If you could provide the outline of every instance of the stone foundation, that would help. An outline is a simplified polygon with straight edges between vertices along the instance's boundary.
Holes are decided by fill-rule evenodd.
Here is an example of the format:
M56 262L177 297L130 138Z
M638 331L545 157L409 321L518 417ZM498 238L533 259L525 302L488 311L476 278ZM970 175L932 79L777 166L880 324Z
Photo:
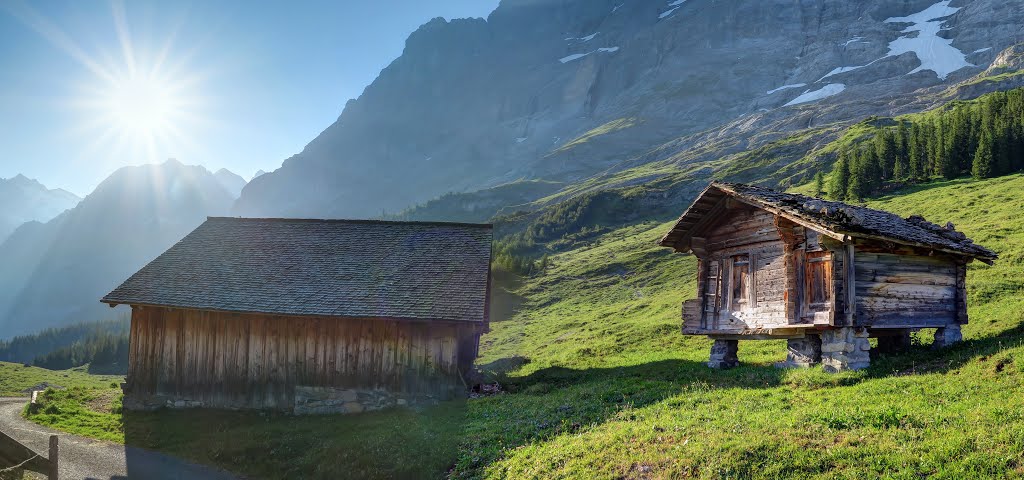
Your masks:
M124 410L133 411L155 411L163 408L174 409L181 409L202 408L205 406L203 402L199 401L181 398L177 398L161 395L155 395L143 397L131 394L126 392L123 398L122 402Z
M785 362L777 364L778 367L787 368L807 368L821 363L822 357L822 340L820 336L815 334L808 334L803 338L787 340L787 357Z
M739 366L738 355L738 340L715 339L710 351L710 358L708 364L709 368L722 369L732 368Z
M934 336L933 348L937 349L946 347L962 341L961 325L956 324L951 324L944 327L936 329Z
M338 414L367 412L394 407L417 407L435 405L444 399L438 397L423 395L402 395L379 389L356 389L310 386L296 386L294 392L294 402L290 405L285 405L281 408L267 408L263 410L285 411L297 415ZM237 410L257 410L248 406L223 404L207 405L200 401L164 395L135 395L126 391L123 400L123 409L130 411L150 411L165 409L215 408Z
M858 370L866 368L870 365L870 346L867 330L863 328L844 327L821 331L821 337L822 364L825 371L834 373L849 370Z
M399 406L420 406L437 404L439 399L425 396L415 397L401 396L385 390L371 390L349 389L326 387L313 387L297 386L295 390L295 400L293 412L296 415L348 413L356 413L379 410Z

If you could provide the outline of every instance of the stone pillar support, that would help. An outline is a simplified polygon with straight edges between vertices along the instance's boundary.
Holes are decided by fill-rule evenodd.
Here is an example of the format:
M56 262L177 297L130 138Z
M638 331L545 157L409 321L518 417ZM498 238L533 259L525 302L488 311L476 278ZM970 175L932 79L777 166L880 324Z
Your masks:
M801 338L787 340L787 356L786 361L776 365L779 367L786 368L807 368L821 363L822 359L822 340L820 336L816 334L808 334Z
M934 336L933 348L938 349L946 347L962 341L961 325L957 324L949 324L944 327L936 329Z
M863 328L849 327L842 327L822 331L821 337L822 364L825 371L833 373L850 370L858 370L866 368L870 365L870 346L867 330Z
M708 364L709 368L722 369L732 368L739 366L738 355L738 340L722 339L715 339L710 351L710 358Z

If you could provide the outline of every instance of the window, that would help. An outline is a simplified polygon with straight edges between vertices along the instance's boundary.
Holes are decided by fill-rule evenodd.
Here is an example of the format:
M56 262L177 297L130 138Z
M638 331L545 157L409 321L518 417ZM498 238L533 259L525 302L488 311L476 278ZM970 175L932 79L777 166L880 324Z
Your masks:
M750 263L750 256L745 254L732 257L732 275L730 284L732 289L731 296L731 306L730 310L736 312L743 311L749 308L749 292L751 285L750 273L752 270Z
M805 281L806 303L812 307L826 307L830 304L832 297L832 262L829 252L812 252L806 254Z
M705 318L715 314L718 310L718 291L720 287L720 264L716 261L710 261L708 264L708 270L705 288L704 311L709 315L705 315Z

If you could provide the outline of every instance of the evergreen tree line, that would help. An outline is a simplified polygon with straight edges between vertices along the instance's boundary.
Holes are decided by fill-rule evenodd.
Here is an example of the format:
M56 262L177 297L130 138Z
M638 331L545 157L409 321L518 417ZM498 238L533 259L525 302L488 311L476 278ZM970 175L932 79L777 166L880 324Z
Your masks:
M0 341L0 361L23 363L34 363L38 359L61 350L68 349L77 344L103 342L99 339L107 337L124 338L127 343L129 327L129 320L126 314L117 319L99 322L85 322L58 328L51 328L35 334L15 337L7 341ZM66 368L82 365L90 361L83 362ZM88 350L102 350L90 346Z
M37 357L31 362L36 366L52 370L63 370L89 364L92 372L101 371L105 373L126 373L128 364L129 344L129 338L127 333L96 332L81 340L71 345Z
M968 174L980 179L1004 175L1024 169L1024 88L991 93L969 102L957 102L937 112L895 120L893 125L879 127L867 138L839 151L835 165L827 181L819 173L815 180L816 193L833 199L858 201L900 186L925 182L937 177L951 180ZM877 119L869 119L869 123L877 123Z
M492 266L494 269L512 273L523 276L529 276L544 270L550 265L549 256L545 254L538 258L528 253L532 246L528 247L515 240L505 239L494 243Z

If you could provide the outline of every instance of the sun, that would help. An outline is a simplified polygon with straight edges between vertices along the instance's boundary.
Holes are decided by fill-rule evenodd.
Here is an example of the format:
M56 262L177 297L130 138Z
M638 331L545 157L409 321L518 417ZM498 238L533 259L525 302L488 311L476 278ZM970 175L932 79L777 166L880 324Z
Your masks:
M66 95L54 95L72 120L65 138L82 144L77 160L100 166L115 166L127 164L154 163L170 158L201 158L209 155L210 132L224 126L214 120L212 103L218 100L209 93L215 89L211 78L217 76L224 65L204 66L197 59L203 51L198 45L178 45L176 41L186 36L178 35L182 22L171 22L167 29L132 28L126 2L114 1L110 3L112 25L117 43L95 44L78 41L45 16L36 11L29 2L16 2L10 13L81 66L81 75L69 75L58 80L68 86ZM140 18L148 18L153 12L140 5ZM138 34L144 41L136 42L133 33Z
M141 138L159 136L172 126L180 103L175 97L173 89L162 80L147 76L135 76L114 82L102 103L107 115L114 127L124 134Z

